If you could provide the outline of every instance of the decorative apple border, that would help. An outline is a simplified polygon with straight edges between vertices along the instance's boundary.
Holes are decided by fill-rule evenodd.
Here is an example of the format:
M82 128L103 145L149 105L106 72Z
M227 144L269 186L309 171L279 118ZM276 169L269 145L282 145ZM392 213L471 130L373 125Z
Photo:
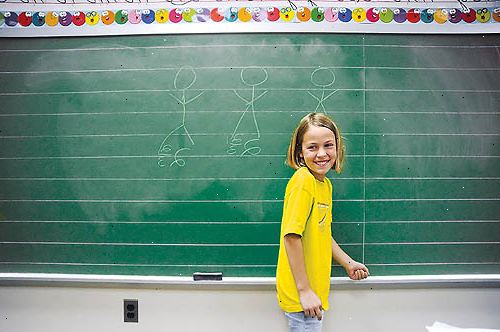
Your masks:
M353 4L334 7L302 6L293 8L289 6L251 7L240 3L239 7L226 3L217 3L218 7L180 7L164 8L145 5L139 9L135 7L123 7L119 9L118 4L94 6L86 10L67 10L79 7L56 6L44 7L45 11L30 11L24 10L0 11L0 36L10 37L104 35L135 34L179 33L273 32L329 32L434 33L499 33L500 7L450 8L439 8L437 3L417 8L406 7L397 5L374 7L375 3ZM35 6L25 8L41 8Z
M110 25L143 24L216 23L220 22L239 23L253 23L270 22L278 24L287 23L301 23L310 22L327 24L336 23L365 24L369 23L376 24L414 24L418 23L433 24L456 24L493 23L500 22L500 8L471 8L467 10L455 8L413 8L409 9L378 7L370 8L326 7L299 7L295 10L290 7L272 7L266 8L254 7L200 8L148 9L84 11L51 11L45 12L31 11L16 12L12 11L0 12L0 27L8 28L21 27L41 27L46 26L53 27Z

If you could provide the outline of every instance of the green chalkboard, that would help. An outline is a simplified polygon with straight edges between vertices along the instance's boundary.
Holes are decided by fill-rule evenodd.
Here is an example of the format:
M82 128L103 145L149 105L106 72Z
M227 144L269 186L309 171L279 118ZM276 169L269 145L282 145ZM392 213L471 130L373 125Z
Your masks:
M311 111L327 112L341 127L348 149L344 173L332 176L334 188L334 237L352 257L367 264L373 275L500 273L500 36L317 34L221 34L82 38L0 39L0 272L39 272L183 276L198 272L223 272L225 276L275 276L284 189L293 171L283 164L290 136L299 119ZM333 276L344 275L339 266L334 267Z

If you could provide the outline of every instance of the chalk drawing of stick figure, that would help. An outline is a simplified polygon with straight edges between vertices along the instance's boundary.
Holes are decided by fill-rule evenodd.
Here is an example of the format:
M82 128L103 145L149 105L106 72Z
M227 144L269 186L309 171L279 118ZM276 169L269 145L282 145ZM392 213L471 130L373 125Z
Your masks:
M320 67L312 71L310 80L313 85L321 89L321 97L317 96L310 91L306 91L315 99L319 102L314 111L317 112L321 108L322 112L326 114L327 113L325 107L324 102L334 94L338 91L338 89L331 92L325 96L326 91L331 91L330 87L335 83L335 74L330 68Z
M230 137L228 139L228 146L227 153L231 155L239 154L240 156L247 155L256 155L260 153L261 149L259 145L260 136L261 136L257 120L255 108L255 102L265 95L269 91L265 90L256 97L256 87L266 82L268 78L268 73L264 68L256 67L246 67L241 70L241 81L247 86L251 87L251 96L249 100L242 96L240 94L237 90L233 90L237 97L241 99L245 103L246 107L242 113L234 130Z
M186 92L196 81L196 73L192 67L181 67L177 72L174 79L174 87L176 92L180 92L180 98L170 92L169 95L176 100L178 104L182 106L182 119L180 124L167 134L161 144L158 151L158 164L160 167L164 167L168 165L171 167L176 165L181 167L185 165L185 161L180 155L183 151L191 150L191 148L181 146L174 149L174 142L172 142L174 136L180 136L182 138L186 136L191 144L191 146L196 145L188 130L186 124L186 106L201 96L206 91L203 91L190 99L186 100Z

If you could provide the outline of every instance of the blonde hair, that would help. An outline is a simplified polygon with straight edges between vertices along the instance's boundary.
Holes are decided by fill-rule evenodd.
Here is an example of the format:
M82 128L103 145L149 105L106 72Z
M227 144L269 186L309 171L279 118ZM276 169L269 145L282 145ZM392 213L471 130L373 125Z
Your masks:
M344 159L345 149L340 131L335 123L326 115L322 113L310 113L301 119L291 138L287 156L286 164L295 169L306 166L304 161L301 155L303 138L310 126L324 127L329 129L333 132L335 137L337 157L333 167L337 173L341 173Z

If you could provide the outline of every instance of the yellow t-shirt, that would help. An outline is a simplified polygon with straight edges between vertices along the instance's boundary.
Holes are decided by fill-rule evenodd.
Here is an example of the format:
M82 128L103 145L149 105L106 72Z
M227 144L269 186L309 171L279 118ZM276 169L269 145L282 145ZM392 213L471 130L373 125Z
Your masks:
M276 276L277 290L277 295L280 307L286 312L298 312L303 311L284 245L284 236L291 233L301 235L307 274L311 288L320 297L324 310L328 309L328 298L330 287L330 281L332 257L332 240L331 233L332 211L332 184L326 177L323 183L316 179L310 172L307 167L302 167L297 170L289 181L286 188L282 221L281 226L280 245Z

